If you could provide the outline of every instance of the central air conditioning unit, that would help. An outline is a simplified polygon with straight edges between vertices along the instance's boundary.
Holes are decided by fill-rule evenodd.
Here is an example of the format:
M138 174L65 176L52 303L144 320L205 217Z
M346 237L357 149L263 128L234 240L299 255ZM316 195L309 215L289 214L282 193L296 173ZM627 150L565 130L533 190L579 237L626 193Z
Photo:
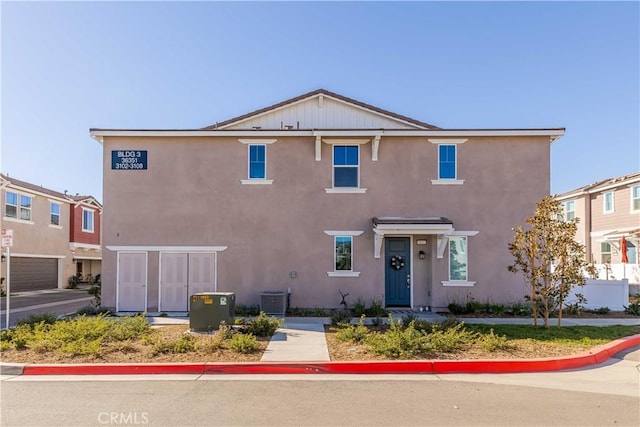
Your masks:
M274 315L279 315L284 316L287 308L287 293L282 291L266 291L261 293L260 308L265 314Z

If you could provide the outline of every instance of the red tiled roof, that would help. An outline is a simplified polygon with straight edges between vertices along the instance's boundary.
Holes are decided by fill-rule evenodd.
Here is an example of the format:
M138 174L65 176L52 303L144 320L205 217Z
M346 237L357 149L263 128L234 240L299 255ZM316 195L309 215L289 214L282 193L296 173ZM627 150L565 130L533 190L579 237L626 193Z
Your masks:
M274 110L276 109L320 94L329 96L343 101L381 114L414 124L420 127L428 129L441 129L433 125L423 122L395 113L349 98L329 91L325 89L319 89L310 92L249 113L202 128L202 130L214 130L245 119Z

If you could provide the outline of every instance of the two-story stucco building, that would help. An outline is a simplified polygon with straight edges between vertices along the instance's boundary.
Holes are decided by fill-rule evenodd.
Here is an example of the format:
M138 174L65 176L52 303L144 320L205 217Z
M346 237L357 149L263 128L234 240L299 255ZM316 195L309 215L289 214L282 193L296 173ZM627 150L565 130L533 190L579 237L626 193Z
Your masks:
M85 278L89 275L95 276L101 273L101 245L100 228L102 205L91 196L73 196L36 185L4 175L0 175L2 218L2 228L13 230L13 246L10 251L11 292L60 288L67 287L69 278L78 273ZM6 250L2 256L3 261L1 271L2 277L6 279Z
M522 224L550 189L550 144L564 134L564 129L444 129L321 89L205 128L181 130L91 129L90 134L103 145L104 195L103 236L103 305L122 311L187 311L190 293L205 291L235 291L238 304L257 304L263 291L291 291L291 307L338 307L340 300L339 290L350 293L349 301L379 299L388 307L445 307L452 301L476 300L502 302L521 300L526 292L522 279L506 270L512 259L506 245L513 239L512 227Z
M640 290L640 275L638 247L640 247L640 172L628 175L602 180L556 196L562 203L566 219L579 218L576 240L585 245L588 260L593 262L597 265L601 279L628 279L633 293ZM625 239L627 262L622 262L623 237Z

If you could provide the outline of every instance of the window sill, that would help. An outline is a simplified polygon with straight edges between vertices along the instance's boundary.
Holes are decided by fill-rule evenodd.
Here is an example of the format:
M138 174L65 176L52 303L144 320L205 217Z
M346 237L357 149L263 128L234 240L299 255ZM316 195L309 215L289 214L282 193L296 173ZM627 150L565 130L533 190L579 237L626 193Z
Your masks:
M329 194L362 194L366 193L367 189L365 188L360 188L340 187L335 187L331 188L325 188L325 192Z
M49 228L58 229L63 229L63 227L59 225L57 225L49 224Z
M94 230L90 230L82 229L83 234L84 233L88 233L93 234L94 232Z
M441 282L442 286L449 287L474 287L476 282L465 281L459 280L455 280L453 281L443 281Z
M327 272L328 277L358 277L360 276L360 272L346 271L335 271L331 272Z
M11 222L21 223L24 224L28 224L32 225L35 223L32 221L23 220L9 217L3 217L3 220Z
M433 179L435 180L431 180L432 185L463 185L465 181L466 180L450 179Z
M241 184L246 185L271 185L273 182L273 180L261 179L246 179L244 180L240 180Z

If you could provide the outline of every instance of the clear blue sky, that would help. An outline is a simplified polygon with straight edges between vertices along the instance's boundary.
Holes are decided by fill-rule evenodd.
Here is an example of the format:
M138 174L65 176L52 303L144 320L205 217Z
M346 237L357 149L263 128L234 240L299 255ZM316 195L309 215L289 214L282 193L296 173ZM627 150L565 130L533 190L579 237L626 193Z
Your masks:
M234 3L200 2L189 3L103 2L36 3L3 1L1 7L2 171L11 176L60 191L93 195L101 200L101 146L89 137L89 128L200 128L321 87L370 104L446 128L504 128L567 127L566 135L552 146L552 193L561 193L597 180L640 171L640 10L638 2L430 3Z

